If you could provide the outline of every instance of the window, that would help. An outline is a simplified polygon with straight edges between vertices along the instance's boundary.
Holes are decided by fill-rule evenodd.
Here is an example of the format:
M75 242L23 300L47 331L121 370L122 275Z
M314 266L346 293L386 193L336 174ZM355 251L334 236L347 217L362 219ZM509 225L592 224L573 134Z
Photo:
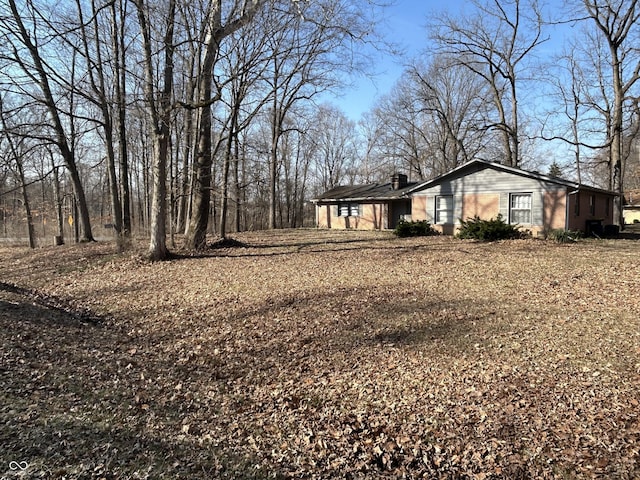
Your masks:
M594 195L590 195L589 200L590 215L593 216L595 216L596 206L596 196Z
M355 203L340 203L338 206L338 216L342 217L355 216L360 216L360 205Z
M510 224L531 224L531 218L532 196L530 193L522 194L510 194Z
M453 224L453 196L449 195L445 196L436 196L436 224Z

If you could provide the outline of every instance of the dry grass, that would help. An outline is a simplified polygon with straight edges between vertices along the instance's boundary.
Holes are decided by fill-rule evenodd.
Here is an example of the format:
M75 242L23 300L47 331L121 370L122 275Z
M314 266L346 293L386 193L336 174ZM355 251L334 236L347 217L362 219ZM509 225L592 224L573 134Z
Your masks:
M389 234L305 230L243 234L235 237L245 247L223 248L162 263L147 263L136 254L115 255L115 246L108 243L36 250L0 248L0 327L1 331L0 476L35 478L396 478L635 478L640 476L640 395L639 243L634 241L589 241L571 245L524 241L483 244L443 238L395 239ZM27 462L24 473L12 462Z

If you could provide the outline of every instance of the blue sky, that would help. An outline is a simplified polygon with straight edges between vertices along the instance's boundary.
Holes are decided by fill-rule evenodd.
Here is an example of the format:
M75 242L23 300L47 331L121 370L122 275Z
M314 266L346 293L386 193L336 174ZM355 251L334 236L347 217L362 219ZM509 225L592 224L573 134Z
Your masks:
M449 0L445 2L437 0L394 0L395 5L387 9L386 24L383 31L387 37L405 49L407 58L416 57L427 45L426 25L430 15L445 10L452 14L464 13L465 6L470 4L469 0ZM354 88L345 91L341 96L334 98L329 97L328 101L337 105L353 120L358 121L363 113L369 111L379 97L389 92L400 76L403 69L403 60L376 51L375 55L379 62L374 68L377 73L374 78L365 78L361 77L354 80L356 84ZM572 27L567 25L563 27L548 28L547 32L551 34L550 41L546 43L547 54L561 50L565 35L569 34ZM555 12L560 7L554 4L546 7Z
M440 11L444 9L454 12L463 8L464 0L449 0L446 4L441 1L433 0L395 0L395 5L388 8L386 18L387 24L384 28L387 37L406 50L407 57L416 56L426 45L426 31L425 27L429 13ZM371 109L377 98L387 93L400 76L403 69L403 60L376 52L376 57L380 59L378 64L374 67L376 74L374 78L357 78L355 88L349 90L336 101L350 118L357 121L363 113Z

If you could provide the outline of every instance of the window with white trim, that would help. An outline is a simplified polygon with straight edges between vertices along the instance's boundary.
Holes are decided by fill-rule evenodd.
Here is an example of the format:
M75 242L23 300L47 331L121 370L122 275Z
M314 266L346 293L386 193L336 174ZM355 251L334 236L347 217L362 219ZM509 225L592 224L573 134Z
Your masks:
M444 195L442 196L437 196L435 201L436 209L435 215L437 224L453 224L453 195Z
M338 206L338 216L342 217L355 216L360 216L360 205L356 203L340 203Z
M515 193L510 195L510 224L531 224L532 212L532 193Z

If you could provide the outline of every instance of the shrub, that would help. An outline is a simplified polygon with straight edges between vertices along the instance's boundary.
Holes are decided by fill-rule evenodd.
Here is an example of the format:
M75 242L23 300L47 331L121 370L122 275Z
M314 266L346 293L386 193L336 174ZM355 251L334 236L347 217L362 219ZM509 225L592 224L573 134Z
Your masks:
M574 242L578 240L583 236L582 232L578 231L574 231L561 229L552 229L546 237L559 243L563 243Z
M485 220L481 219L477 216L466 220L461 220L461 225L457 237L463 239L473 239L483 241L493 241L507 239L515 239L522 238L526 235L519 230L519 226L506 223L500 213L495 219Z
M393 233L398 237L430 236L439 234L439 232L432 227L427 221L407 221L401 220L395 228Z

